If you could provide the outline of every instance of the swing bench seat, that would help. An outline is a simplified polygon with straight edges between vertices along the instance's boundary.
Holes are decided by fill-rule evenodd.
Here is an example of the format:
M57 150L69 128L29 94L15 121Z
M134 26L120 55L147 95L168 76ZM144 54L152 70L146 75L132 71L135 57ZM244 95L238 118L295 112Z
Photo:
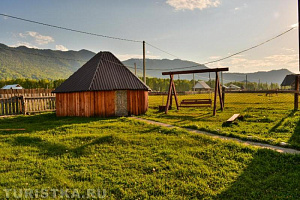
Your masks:
M210 99L183 99L180 103L180 107L211 107L212 105L212 100Z

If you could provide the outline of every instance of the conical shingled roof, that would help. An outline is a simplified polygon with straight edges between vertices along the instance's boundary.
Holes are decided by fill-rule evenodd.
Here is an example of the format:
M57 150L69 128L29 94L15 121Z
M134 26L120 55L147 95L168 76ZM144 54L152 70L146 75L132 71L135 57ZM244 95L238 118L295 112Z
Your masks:
M85 64L80 68L64 82L52 92L57 93L77 92L86 91L94 91L129 90L149 90L151 89L147 86L137 77L117 58L113 54L109 52L99 52Z

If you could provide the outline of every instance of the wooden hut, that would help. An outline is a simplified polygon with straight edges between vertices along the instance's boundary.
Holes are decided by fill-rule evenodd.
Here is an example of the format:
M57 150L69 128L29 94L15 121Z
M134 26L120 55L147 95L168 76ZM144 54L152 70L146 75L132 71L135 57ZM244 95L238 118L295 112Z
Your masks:
M148 92L150 89L137 77L118 59L111 52L101 52L96 55L80 68L63 83L53 91L56 95L56 116L83 116L87 117L94 116L108 117L113 116L123 116L144 114L148 108Z

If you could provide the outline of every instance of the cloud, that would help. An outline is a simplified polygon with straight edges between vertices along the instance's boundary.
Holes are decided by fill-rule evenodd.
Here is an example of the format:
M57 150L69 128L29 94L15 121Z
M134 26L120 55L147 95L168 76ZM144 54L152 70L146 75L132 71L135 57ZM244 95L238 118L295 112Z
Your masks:
M216 63L214 67L229 67L231 73L232 72L247 72L266 71L280 69L284 68L288 69L293 72L296 72L298 68L298 54L294 53L288 54L282 53L264 57L260 59L250 59L243 56L242 55L235 57Z
M49 43L54 42L54 39L50 36L45 36L40 34L40 33L32 31L28 31L25 33L19 33L18 35L22 38L29 38L27 37L34 39L34 42L38 45L45 45Z
M210 56L209 59L211 60L220 59L222 57L220 56Z
M57 45L55 46L56 50L64 51L68 51L68 50L65 46L61 45Z
M206 9L212 7L217 7L221 4L219 0L167 0L166 3L171 6L175 8L175 10L192 10L197 9L201 10Z
M142 59L143 57L143 55L141 54L121 54L117 55L117 57L118 58L122 61L127 60L133 58L138 59ZM148 58L151 59L157 59L161 58L159 56L151 55L146 55L147 60Z
M298 23L294 23L296 24L293 24L289 27L294 28L298 27Z
M234 9L234 13L235 12L239 11L248 7L248 6L245 2L243 5L239 7L235 7Z
M12 45L10 45L10 47L14 47L25 46L28 48L33 48L38 49L38 47L31 44L27 42L17 42L16 44Z

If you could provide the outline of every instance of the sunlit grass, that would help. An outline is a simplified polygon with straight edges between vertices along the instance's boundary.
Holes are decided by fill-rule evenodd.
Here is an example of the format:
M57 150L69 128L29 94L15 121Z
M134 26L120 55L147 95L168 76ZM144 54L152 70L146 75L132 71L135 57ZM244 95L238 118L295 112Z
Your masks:
M173 109L168 112L168 114L158 112L157 106L166 103L166 97L158 96L150 96L149 99L150 108L144 118L155 120L161 122L167 123L182 127L186 127L213 132L220 134L274 144L278 144L282 142L288 143L295 148L300 148L300 113L293 111L294 99L292 94L274 94L270 97L263 94L226 94L225 99L225 108L224 112L218 111L216 116L212 116L212 108L180 108L179 112L175 108L175 103L173 99ZM229 126L224 126L224 122L235 113L241 113L244 117L244 121L239 121ZM179 101L186 98L210 98L210 94L202 94L200 95L193 95L179 96ZM219 108L219 101L217 105Z
M0 131L0 197L4 198L3 188L29 188L33 189L46 188L62 188L77 189L82 192L89 188L106 189L108 199L201 199L206 198L229 199L243 199L247 198L260 199L292 198L297 199L300 195L299 186L300 172L300 157L295 155L285 155L267 150L260 150L231 142L221 141L179 129L168 129L147 124L126 118L113 118L109 119L64 117L56 118L54 113L31 116L23 116L12 118L0 119L0 128L25 128L27 131Z

